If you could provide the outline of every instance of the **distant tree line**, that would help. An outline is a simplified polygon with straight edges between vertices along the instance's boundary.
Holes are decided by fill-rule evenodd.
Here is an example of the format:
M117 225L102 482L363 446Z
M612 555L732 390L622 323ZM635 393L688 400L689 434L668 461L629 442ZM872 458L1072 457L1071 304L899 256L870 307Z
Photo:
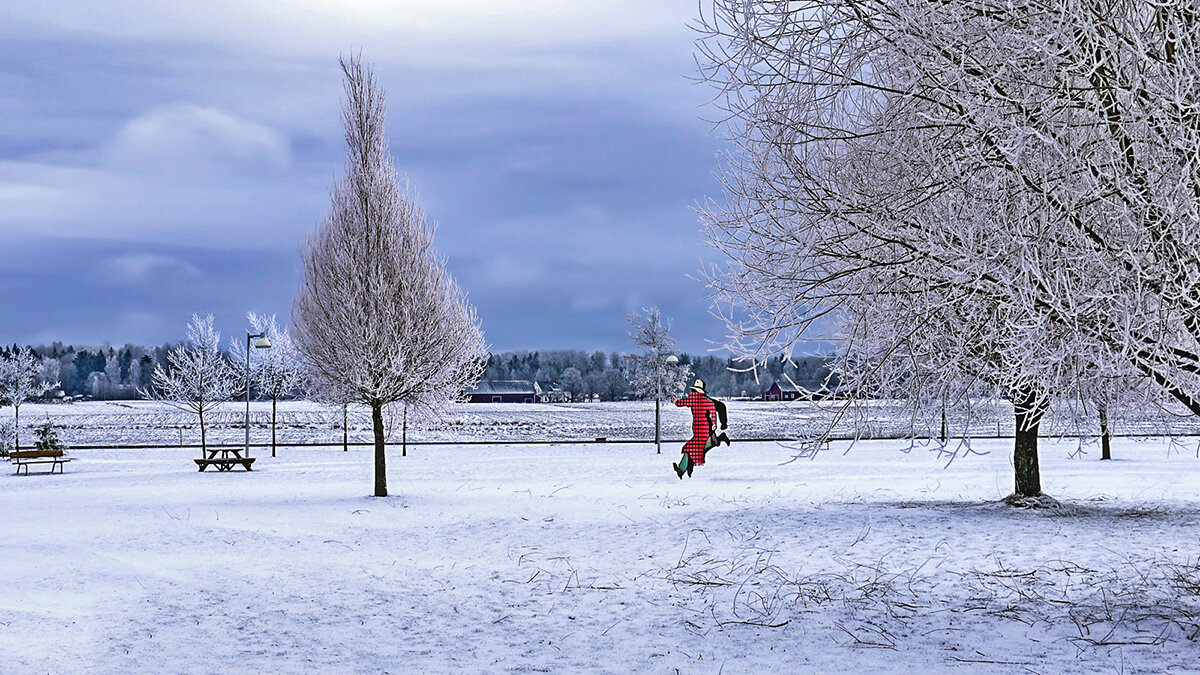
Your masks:
M489 354L484 380L534 380L545 383L557 383L577 400L596 397L606 401L631 398L631 390L627 377L629 355L615 352L568 350L526 351L521 350ZM788 383L813 391L822 389L830 375L825 358L816 355L788 360L772 356L758 369L757 381L754 372L744 372L744 363L711 355L697 356L680 353L680 364L690 366L694 377L705 380L709 394L719 397L758 397L775 382ZM827 385L834 389L834 382Z
M103 400L130 400L142 398L139 391L153 386L153 374L157 365L170 370L167 356L176 345L168 343L152 347L128 344L118 347L106 344L99 347L71 345L56 341L48 345L0 347L0 358L21 350L30 350L52 369L58 367L56 377L65 396L83 396ZM634 398L628 378L629 354L612 352L559 349L539 351L518 350L489 354L484 380L529 380L558 384L576 400L596 398L606 401ZM789 361L773 356L759 368L757 382L753 372L743 372L744 365L734 360L710 355L698 356L680 353L680 363L690 367L694 377L705 380L709 394L719 397L758 397L775 382L788 383L813 391L821 389L830 375L825 358L817 356L801 357Z
M114 400L141 398L137 390L151 386L155 365L166 365L166 355L174 345L166 344L156 347L146 347L128 344L118 348L106 343L99 347L77 347L56 341L49 345L0 347L0 357L5 357L22 350L30 350L41 359L46 375L59 381L61 390L65 396L90 396L97 399Z

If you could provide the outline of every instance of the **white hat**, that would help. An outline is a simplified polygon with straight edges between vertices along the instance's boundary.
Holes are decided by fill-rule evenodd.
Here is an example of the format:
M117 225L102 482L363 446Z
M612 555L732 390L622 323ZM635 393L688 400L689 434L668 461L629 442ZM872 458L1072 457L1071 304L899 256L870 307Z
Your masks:
M701 379L697 379L694 383L691 388L694 391L705 392L705 382Z

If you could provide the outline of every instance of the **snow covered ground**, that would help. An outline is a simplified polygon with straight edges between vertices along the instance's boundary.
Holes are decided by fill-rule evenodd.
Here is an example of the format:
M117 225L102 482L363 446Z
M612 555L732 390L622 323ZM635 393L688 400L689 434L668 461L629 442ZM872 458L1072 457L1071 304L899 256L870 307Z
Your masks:
M0 672L764 672L1200 672L1197 624L1200 607L1200 461L1193 446L1117 439L1112 463L1078 455L1076 441L1043 443L1044 489L1068 503L1062 510L1026 511L994 504L1011 489L1008 441L980 441L948 467L931 452L901 453L896 441L873 441L788 464L793 451L773 443L742 443L715 451L691 480L678 481L668 466L675 453L657 456L645 445L433 446L389 454L390 499L370 499L371 465L367 450L283 448L278 459L260 456L254 473L197 473L189 449L76 451L65 475L0 476Z

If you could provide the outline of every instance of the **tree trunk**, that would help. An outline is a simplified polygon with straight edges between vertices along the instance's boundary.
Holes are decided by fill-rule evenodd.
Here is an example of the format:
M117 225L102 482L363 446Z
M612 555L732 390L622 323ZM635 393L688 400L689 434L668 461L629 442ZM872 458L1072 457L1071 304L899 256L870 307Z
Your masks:
M207 458L206 433L203 408L198 411L199 417L199 421L201 434L202 448L202 457Z
M1038 439L1040 422L1046 411L1048 405L1032 390L1016 391L1013 398L1015 423L1014 458L1015 486L1015 495L1023 497L1041 496L1040 473L1038 455Z
M271 430L272 430L271 437L272 450L271 455L272 457L276 457L276 411L277 399L273 398L272 399Z
M402 457L407 457L407 403L404 403L402 415Z
M14 403L14 451L20 451L19 434L19 411L20 403Z
M948 438L947 425L947 418L945 405L943 404L941 411L940 443L944 446L946 443Z
M656 454L661 454L660 422L660 400L655 400L655 436Z
M343 448L344 452L348 452L348 404L344 404L343 409Z
M1101 434L1101 443L1102 453L1101 460L1111 460L1111 442L1110 444L1111 434L1108 424L1107 407L1101 404L1098 408Z
M387 486L384 428L381 403L371 403L374 436L375 484L374 497L388 497Z

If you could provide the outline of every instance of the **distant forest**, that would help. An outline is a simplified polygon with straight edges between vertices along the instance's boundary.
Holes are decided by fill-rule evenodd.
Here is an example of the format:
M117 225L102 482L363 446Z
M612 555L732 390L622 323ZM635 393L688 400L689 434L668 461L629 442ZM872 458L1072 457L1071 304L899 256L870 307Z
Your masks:
M106 344L100 347L78 347L55 342L50 345L33 346L32 351L52 366L57 363L57 374L53 368L46 374L59 381L62 392L67 396L90 396L98 400L139 399L138 389L150 386L155 365L166 364L166 354L174 345L166 344L156 347L146 347L129 344L119 348ZM21 348L16 345L0 349L0 355L6 356Z
M484 378L496 380L532 380L557 383L570 390L566 382L573 378L568 369L576 369L583 381L583 394L589 397L596 395L602 400L620 400L630 396L629 387L624 375L624 363L628 355L614 352L571 350L548 350L544 351L511 351L491 355ZM708 393L719 398L744 397L757 398L777 380L786 383L789 379L797 385L809 390L821 389L830 373L824 357L814 356L798 358L789 363L779 357L770 357L765 367L759 369L757 382L753 372L743 372L745 365L731 359L714 356L694 356L684 353L679 356L681 362L690 366L694 377L705 380Z
M166 356L173 344L149 347L127 344L123 346L78 347L55 342L49 345L32 346L32 350L39 356L57 363L57 377L65 396L83 396L103 400L140 399L139 390L149 386L155 365L166 365ZM572 350L548 350L544 351L510 351L490 355L484 379L499 380L530 380L560 384L578 399L598 397L602 400L620 400L631 397L624 366L628 355L615 352ZM727 398L744 396L756 398L775 381L792 382L811 391L821 388L829 374L824 357L800 357L789 363L778 357L771 358L759 372L757 382L753 372L737 372L744 367L731 359L708 356L693 356L685 353L680 355L681 362L691 366L694 376L705 380L710 395ZM0 347L0 355L7 355L22 347Z

